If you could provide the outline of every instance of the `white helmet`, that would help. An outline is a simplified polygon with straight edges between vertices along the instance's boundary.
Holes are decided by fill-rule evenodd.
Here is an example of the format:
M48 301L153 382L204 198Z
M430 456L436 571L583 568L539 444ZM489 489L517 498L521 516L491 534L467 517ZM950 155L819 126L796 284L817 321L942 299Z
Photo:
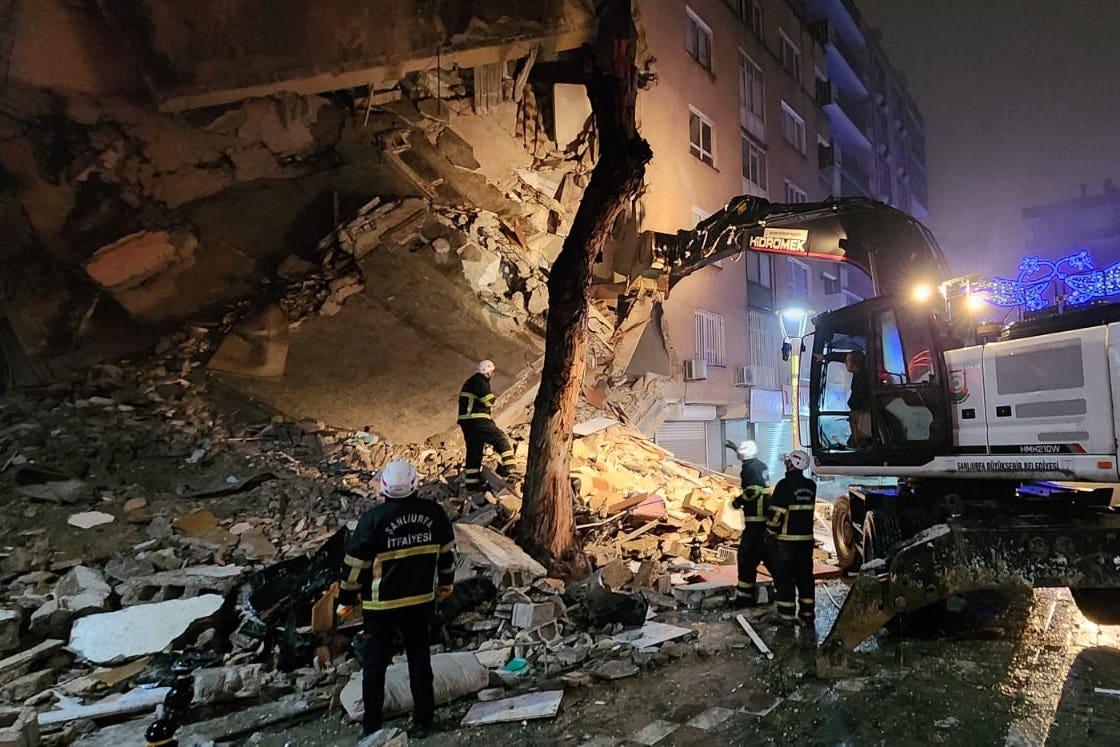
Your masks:
M477 372L487 376L492 374L495 370L495 365L493 361L486 359L488 360L481 360L477 366Z
M805 451L799 449L791 452L787 458L788 463L794 468L798 470L806 470L810 465L810 459L808 455Z
M738 446L736 452L739 458L744 461L757 457L758 452L758 448L756 443L752 440L744 440Z
M408 497L417 491L418 484L418 477L415 469L408 461L398 460L390 463L380 470L380 492L383 497L389 499L396 499Z

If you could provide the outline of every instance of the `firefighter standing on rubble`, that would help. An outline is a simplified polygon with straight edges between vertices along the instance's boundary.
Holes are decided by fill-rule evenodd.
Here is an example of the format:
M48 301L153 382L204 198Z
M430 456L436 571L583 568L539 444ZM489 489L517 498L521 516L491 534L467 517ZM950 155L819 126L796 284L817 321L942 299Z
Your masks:
M785 620L792 621L796 618L803 625L812 625L815 620L815 591L813 575L813 529L816 498L816 483L803 474L810 464L809 456L803 450L795 450L786 457L786 476L776 484L770 500L770 518L766 527L773 537L772 568L775 584L777 613Z
M430 654L430 633L434 612L434 600L447 598L453 590L455 560L453 528L441 505L417 497L418 479L415 468L406 461L393 461L380 471L380 491L384 501L364 514L352 534L342 570L338 613L341 618L351 613L360 596L363 610L362 655L363 670L362 689L364 707L363 736L381 729L386 670L391 659L396 632L401 632L408 661L409 681L414 704L413 731L417 736L432 732L435 702Z
M476 373L465 381L459 395L458 422L462 430L466 446L465 485L468 492L479 492L486 486L482 476L482 466L484 447L489 443L501 459L496 471L502 477L511 476L514 465L514 451L505 433L493 422L492 409L495 399L490 386L490 380L495 370L495 364L489 360L483 360L478 363Z
M728 446L734 448L741 463L741 494L734 499L731 507L743 510L745 524L737 554L738 574L736 591L733 604L738 607L755 606L758 602L757 572L758 564L766 559L766 537L767 469L766 464L757 458L758 448L754 441L746 440L736 446L728 441Z

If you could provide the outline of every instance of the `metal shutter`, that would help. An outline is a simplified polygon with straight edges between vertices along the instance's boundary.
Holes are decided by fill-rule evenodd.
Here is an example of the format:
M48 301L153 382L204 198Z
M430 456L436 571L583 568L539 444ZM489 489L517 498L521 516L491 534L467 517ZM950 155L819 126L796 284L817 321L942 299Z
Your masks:
M655 442L672 453L681 460L707 468L708 464L707 454L705 421L666 421L658 430L655 435Z
M758 458L767 464L772 485L786 473L781 456L790 452L793 447L792 420L783 420L778 422L754 423L754 438L759 450Z

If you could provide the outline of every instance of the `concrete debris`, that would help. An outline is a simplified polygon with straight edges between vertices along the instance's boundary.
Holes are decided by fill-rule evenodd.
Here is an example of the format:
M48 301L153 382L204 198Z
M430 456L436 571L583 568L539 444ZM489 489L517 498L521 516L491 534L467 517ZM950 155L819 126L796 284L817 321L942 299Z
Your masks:
M510 539L491 529L485 527L456 523L455 528L457 548L462 558L474 569L492 577L500 585L503 575L511 571L523 571L531 576L530 581L546 575L546 568L527 554Z
M0 682L7 682L23 674L29 666L61 649L64 641L56 639L47 639L37 645L6 658L0 661Z
M23 618L22 611L18 609L8 609L0 608L0 654L6 653L19 647L19 636Z
M626 678L636 675L640 671L638 667L632 663L620 660L613 659L596 668L593 673L596 678L609 681Z
M461 725L468 726L548 718L554 717L558 712L564 694L562 690L555 690L527 694L490 702L480 702L473 705L461 721Z
M177 599L151 604L135 605L121 610L84 617L77 621L72 628L68 648L84 659L99 664L113 663L163 651L178 641L191 629L216 614L221 608L224 601L220 595L206 594L188 599Z
M355 747L406 747L409 743L407 733L395 728L387 727L362 738L356 743Z
M242 567L230 565L226 566L207 565L186 567L177 570L148 574L138 574L129 578L115 588L123 606L195 597L205 594L215 594L223 596L235 586L245 571Z
M116 518L111 514L99 511L91 511L73 514L67 518L68 525L81 529L89 529L113 522Z
M71 623L76 619L105 609L112 591L100 573L93 569L82 566L77 566L69 571L56 585L51 598L35 611L30 617L30 629L32 633L45 637L63 637L68 634Z
M278 306L272 305L261 312L238 322L223 340L208 365L211 370L235 375L259 378L278 378L284 374L290 342L288 319Z
M40 743L40 731L35 710L30 708L0 710L0 744L4 747L37 747Z
M264 679L263 665L258 663L232 667L199 669L193 672L194 697L193 704L207 704L224 701L259 697Z
M188 229L175 229L168 231L145 231L132 234L100 248L86 264L86 272L102 288L107 291L132 315L138 319L149 321L160 321L166 318L166 300L178 293L177 278L192 267L199 244L197 237Z

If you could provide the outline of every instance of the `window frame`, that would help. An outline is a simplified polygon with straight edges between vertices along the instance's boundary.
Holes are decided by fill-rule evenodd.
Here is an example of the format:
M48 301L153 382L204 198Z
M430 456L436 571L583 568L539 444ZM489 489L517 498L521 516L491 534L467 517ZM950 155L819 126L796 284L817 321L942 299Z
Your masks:
M768 253L751 250L747 250L747 281L769 290L773 291L773 268L772 257Z
M765 113L766 103L764 70L740 47L739 52L739 93L740 125L759 140L765 142L766 138L765 125L766 120Z
M802 79L801 71L802 53L800 48L786 33L783 29L779 28L779 52L778 57L782 68L792 76L799 84Z
M767 157L765 147L758 143L745 132L741 134L742 146L742 178L766 195L768 191ZM750 173L753 170L757 171L753 179ZM753 156L756 163L751 163Z
M799 115L784 99L781 103L782 115L782 137L784 141L804 156L807 148L806 139L807 129L805 119ZM792 123L792 127L787 127L787 122ZM791 139L791 135L796 138L796 142Z
M701 309L695 309L696 357L705 361L709 367L726 367L726 329L723 315Z
M787 257L787 288L789 296L793 298L806 300L812 297L812 279L810 266L806 263L793 257ZM794 279L795 274L799 277L804 277L805 282L804 291L795 287Z
M712 72L713 30L691 7L685 6L686 20L685 28L686 42L685 47L688 54L695 62L710 73Z
M692 156L709 167L714 168L714 122L694 107L689 106L689 151ZM694 143L692 137L692 121L694 116L700 124L699 132L700 142ZM705 125L708 130L708 150L704 150L703 137L703 129ZM705 154L708 160L704 159Z
M808 196L807 192L795 183L785 178L784 183L785 187L784 196L786 204L802 204L808 202Z

